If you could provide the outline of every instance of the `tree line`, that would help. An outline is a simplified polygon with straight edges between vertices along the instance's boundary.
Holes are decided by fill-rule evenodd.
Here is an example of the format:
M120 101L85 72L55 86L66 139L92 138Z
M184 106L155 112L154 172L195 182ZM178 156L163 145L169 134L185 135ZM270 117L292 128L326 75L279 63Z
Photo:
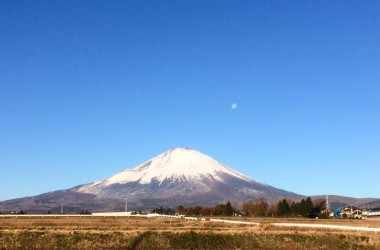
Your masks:
M264 198L260 198L255 201L249 201L243 202L242 209L242 214L249 216L269 216L288 217L292 216L301 217L314 217L321 216L321 212L325 207L326 200L322 199L318 199L313 202L311 198L307 197L306 199L303 199L299 202L284 199L270 205L269 206L267 202Z
M256 200L244 201L240 210L233 207L230 201L225 204L220 204L213 207L204 207L200 206L190 207L178 206L177 211L170 208L164 208L162 207L153 209L151 212L161 214L172 215L176 214L192 216L229 216L236 215L251 216L292 217L290 216L299 217L323 217L322 211L325 207L325 199L318 199L314 201L309 197L298 202L285 199L269 204L265 198L260 198Z
M203 207L199 206L191 207L185 207L181 205L179 205L177 209L177 213L181 215L203 216L231 216L238 211L232 206L232 205L230 201L229 201L225 204L220 204L213 207ZM151 211L153 213L163 214L168 215L174 215L176 211L172 209L168 208L164 208L161 206L160 208L156 208Z

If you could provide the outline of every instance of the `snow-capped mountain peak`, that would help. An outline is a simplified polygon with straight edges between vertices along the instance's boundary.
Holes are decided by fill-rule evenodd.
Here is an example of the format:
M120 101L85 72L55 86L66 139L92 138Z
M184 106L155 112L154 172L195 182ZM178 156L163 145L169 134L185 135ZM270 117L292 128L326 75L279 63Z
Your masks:
M210 157L193 149L183 148L175 148L157 156L138 166L132 169L127 169L111 177L82 187L79 191L87 191L95 186L107 186L117 184L123 184L135 182L142 184L148 184L154 181L160 184L167 180L171 182L192 181L206 179L212 179L219 182L223 182L223 179L227 176L232 176L245 181L259 183L254 180L224 165Z
M153 207L153 204L174 206L190 204L216 204L222 202L226 199L238 201L262 197L266 197L269 199L275 199L286 196L297 196L295 194L266 185L250 178L228 167L208 156L193 149L181 148L174 148L145 162L137 167L131 169L127 169L113 176L100 181L95 182L76 187L71 190L76 194L82 194L93 195L99 199L113 199L122 200L126 198L137 206L143 206L148 203Z

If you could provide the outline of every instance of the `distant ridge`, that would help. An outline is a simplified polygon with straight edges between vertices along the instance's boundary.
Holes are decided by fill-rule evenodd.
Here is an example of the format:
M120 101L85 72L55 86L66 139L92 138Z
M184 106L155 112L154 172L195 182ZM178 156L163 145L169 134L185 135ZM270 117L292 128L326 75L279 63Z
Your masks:
M329 197L330 206L332 209L336 209L347 206L347 205L351 205L363 208L376 208L380 207L380 199L378 198L356 198L343 196L335 195L331 195L327 196ZM327 197L324 195L317 195L315 196L310 196L313 200L318 199L324 199Z

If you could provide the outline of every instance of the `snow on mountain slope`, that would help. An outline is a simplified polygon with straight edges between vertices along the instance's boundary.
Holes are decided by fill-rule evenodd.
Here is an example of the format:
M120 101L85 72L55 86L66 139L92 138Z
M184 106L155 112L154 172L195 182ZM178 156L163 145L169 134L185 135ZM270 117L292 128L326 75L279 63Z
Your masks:
M141 184L148 184L153 181L158 182L160 186L165 181L175 182L192 181L206 179L214 180L219 182L223 182L226 176L232 176L247 182L254 183L260 183L222 164L210 157L195 150L183 148L175 148L164 153L132 169L127 169L109 178L86 185L85 185L78 189L79 192L91 192L91 190L116 184L124 184L134 182ZM261 183L259 184L266 185Z
M290 197L297 198L298 194L275 188L252 179L224 165L210 157L195 150L183 148L175 148L164 153L132 169L127 169L109 178L89 184L78 186L69 191L81 194L90 194L99 199L109 199L122 200L127 198L129 203L133 204L137 207L171 206L186 205L210 205L219 204L226 200L235 201L250 200L265 197L268 201L278 199L282 197Z

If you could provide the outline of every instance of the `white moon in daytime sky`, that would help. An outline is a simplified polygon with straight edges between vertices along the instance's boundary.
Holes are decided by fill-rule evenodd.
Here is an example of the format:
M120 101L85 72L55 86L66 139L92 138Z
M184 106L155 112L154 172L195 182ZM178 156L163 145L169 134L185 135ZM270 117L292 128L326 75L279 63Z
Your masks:
M231 106L232 109L236 109L238 105L236 104L238 103L233 103Z

